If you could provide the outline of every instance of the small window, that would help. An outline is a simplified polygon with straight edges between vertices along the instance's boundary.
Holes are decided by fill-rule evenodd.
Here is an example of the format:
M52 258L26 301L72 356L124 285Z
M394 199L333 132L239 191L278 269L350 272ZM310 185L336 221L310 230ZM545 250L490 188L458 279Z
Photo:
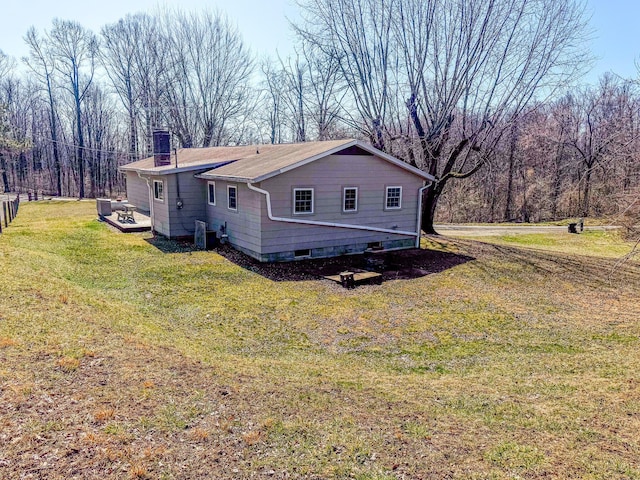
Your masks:
M309 249L300 249L294 251L294 258L307 258L311 256L311 250Z
M159 201L163 201L164 199L164 182L160 180L154 180L154 199Z
M229 185L228 188L228 209L233 210L237 210L237 188L238 187Z
M343 212L357 212L357 194L358 190L357 187L345 187L343 190Z
M208 182L208 202L209 204L214 206L216 205L215 188L215 182Z
M314 190L311 188L302 189L297 187L294 191L294 214L312 214L314 211Z
M401 209L402 191L402 186L390 186L386 187L386 191L385 208L388 209Z

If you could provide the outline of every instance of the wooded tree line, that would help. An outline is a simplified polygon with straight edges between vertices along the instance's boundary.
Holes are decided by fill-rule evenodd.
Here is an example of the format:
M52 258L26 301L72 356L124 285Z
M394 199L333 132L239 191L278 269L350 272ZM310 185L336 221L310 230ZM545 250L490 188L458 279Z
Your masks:
M50 29L41 32L31 29L24 35L31 54L19 62L0 54L0 188L13 191L38 190L53 194L85 197L117 195L125 190L118 166L150 155L153 129L169 127L175 148L258 143L277 143L357 137L439 178L425 194L423 229L430 232L434 218L447 221L527 221L619 213L636 197L640 186L638 150L640 114L636 82L605 75L597 86L576 85L590 59L584 47L587 29L583 3L579 1L525 0L300 0L301 21L292 26L299 38L293 56L257 59L246 47L236 26L221 12L161 10L151 14L132 14L96 33L73 21L54 20Z

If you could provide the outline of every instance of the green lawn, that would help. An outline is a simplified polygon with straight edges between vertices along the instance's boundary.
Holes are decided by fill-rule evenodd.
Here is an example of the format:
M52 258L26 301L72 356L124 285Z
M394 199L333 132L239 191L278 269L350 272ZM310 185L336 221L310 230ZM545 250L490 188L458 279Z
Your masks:
M502 235L490 237L474 236L475 240L497 244L517 246L540 249L561 253L597 257L621 259L630 253L633 245L623 240L617 231L607 231L587 230L577 235L565 233L561 234L524 233L509 235Z
M86 479L123 478L351 478L362 479L466 478L562 478L619 479L640 478L640 264L635 260L616 263L632 246L609 233L534 235L468 240L433 237L424 242L428 248L463 259L454 266L413 278L347 290L326 280L294 280L261 274L269 269L241 266L214 252L200 252L144 234L122 234L95 220L94 202L24 202L14 223L0 235L0 478Z

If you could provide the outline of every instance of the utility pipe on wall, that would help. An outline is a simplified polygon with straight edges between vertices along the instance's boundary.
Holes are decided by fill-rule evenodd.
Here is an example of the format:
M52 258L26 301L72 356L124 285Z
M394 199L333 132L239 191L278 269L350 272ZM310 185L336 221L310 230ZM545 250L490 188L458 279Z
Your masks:
M415 247L420 249L421 230L422 212L423 196L423 192L434 183L430 180L426 185L419 189L418 196L418 202L417 221L416 230L417 234L416 239L416 243Z
M251 190L265 195L267 208L268 218L273 221L291 223L340 228L369 231L401 235L413 236L417 236L418 245L420 238L420 228L417 232L411 232L360 225L346 224L330 222L326 222L274 216L272 212L270 193L263 189L257 187L250 183L247 183L247 187Z
M153 197L152 188L150 182L150 178L148 177L142 177L139 171L137 173L139 178L145 180L148 188L150 211L151 231L155 233L154 215L153 202L154 198Z

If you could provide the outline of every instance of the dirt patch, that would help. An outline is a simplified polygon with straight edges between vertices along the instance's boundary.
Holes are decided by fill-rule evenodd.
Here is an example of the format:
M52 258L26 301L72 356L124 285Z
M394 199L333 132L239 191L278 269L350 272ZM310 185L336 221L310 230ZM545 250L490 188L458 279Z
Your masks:
M474 257L440 251L424 249L414 249L342 256L322 259L308 259L291 262L279 263L262 263L228 246L223 246L214 251L235 264L274 281L290 281L317 280L330 275L336 275L345 270L356 271L377 271L383 275L383 281L400 279L405 280L413 279L440 272L472 260Z

